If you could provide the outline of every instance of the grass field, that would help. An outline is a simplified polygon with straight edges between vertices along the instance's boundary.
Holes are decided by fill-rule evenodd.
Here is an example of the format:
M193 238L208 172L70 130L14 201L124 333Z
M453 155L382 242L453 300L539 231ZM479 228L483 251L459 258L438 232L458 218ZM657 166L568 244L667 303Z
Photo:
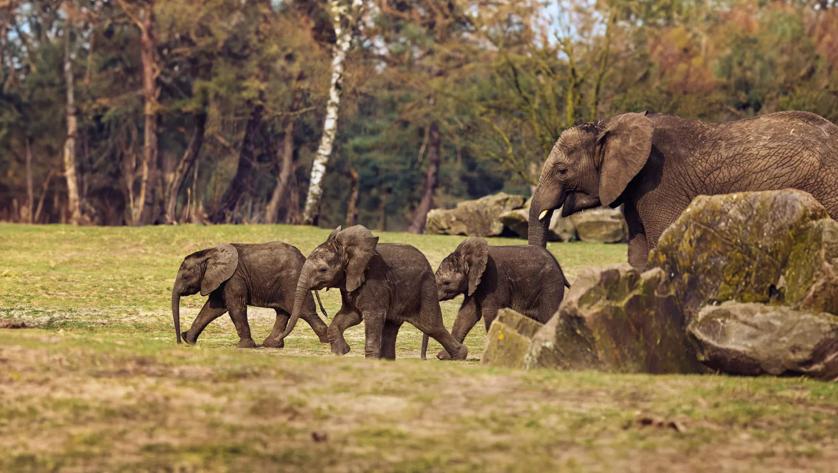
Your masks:
M288 241L307 253L327 236L327 230L284 226L191 226L128 228L0 225L0 324L19 320L34 328L0 330L0 471L568 471L593 472L630 471L836 471L838 463L838 384L799 379L622 375L587 372L517 371L486 367L478 362L486 334L479 324L467 339L469 362L419 361L419 332L409 326L400 331L397 362L363 360L363 326L351 328L346 337L354 350L344 358L333 357L305 323L299 325L282 350L237 350L235 331L226 315L208 328L195 347L175 345L169 310L170 287L183 255L222 242ZM582 267L625 261L625 245L551 244L571 281ZM409 242L423 251L434 266L462 240L454 237L382 233L381 242ZM270 330L273 311L250 309L254 338L260 342ZM188 328L203 298L184 298L183 320ZM337 292L329 291L323 299L330 314L338 309ZM459 300L442 304L450 328Z

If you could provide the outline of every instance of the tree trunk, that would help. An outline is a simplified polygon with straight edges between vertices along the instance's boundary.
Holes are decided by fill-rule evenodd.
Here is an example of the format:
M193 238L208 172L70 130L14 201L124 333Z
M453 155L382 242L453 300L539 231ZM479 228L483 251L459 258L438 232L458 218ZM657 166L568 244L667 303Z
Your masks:
M254 105L252 109L251 115L247 123L240 150L236 174L221 199L220 203L213 212L210 219L213 223L221 223L229 220L230 215L234 212L242 196L246 191L246 181L250 178L253 171L253 162L256 158L255 141L261 122L263 110L262 105Z
M438 182L438 178L441 159L440 153L441 141L438 126L434 121L429 128L429 137L427 153L428 161L423 188L423 194L419 204L416 209L411 223L407 231L413 233L422 233L425 226L428 212L434 207L433 198Z
M27 136L25 143L25 167L26 179L27 201L27 223L33 223L34 215L34 197L33 180L31 164L32 164L32 159L30 138Z
M207 119L207 112L203 110L195 115L195 127L186 151L174 170L173 177L168 189L165 213L165 221L169 224L177 223L177 215L176 210L178 197L181 191L187 175L190 171L195 163L200 153L202 147L205 131Z
M67 133L64 144L63 155L64 175L66 180L68 208L70 215L70 222L75 225L82 223L81 204L78 185L76 157L76 141L78 126L75 104L75 91L72 65L71 30L69 22L64 33L64 70L66 90L66 115Z
M337 39L334 48L331 69L331 82L324 123L321 139L311 170L309 187L303 214L303 224L312 225L317 223L322 195L322 182L332 151L336 133L342 88L344 65L345 59L351 45L353 24L350 19L353 13L359 12L362 5L362 0L352 0L350 5L347 0L332 0L333 20L335 33Z
M293 118L289 118L284 130L283 145L280 160L279 172L275 186L265 211L265 222L273 224L277 222L279 211L288 194L290 180L294 170L294 134L295 122Z
M153 1L139 9L138 15L134 19L140 31L140 46L142 70L142 91L144 102L144 134L139 193L132 209L132 224L145 224L150 222L155 203L158 166L158 152L157 129L160 88L157 82L160 70L156 55L156 42L153 31L154 24Z
M357 171L351 165L348 172L350 181L350 192L347 206L345 222L345 227L349 227L355 225L357 221L358 208L357 207L359 196L359 176Z

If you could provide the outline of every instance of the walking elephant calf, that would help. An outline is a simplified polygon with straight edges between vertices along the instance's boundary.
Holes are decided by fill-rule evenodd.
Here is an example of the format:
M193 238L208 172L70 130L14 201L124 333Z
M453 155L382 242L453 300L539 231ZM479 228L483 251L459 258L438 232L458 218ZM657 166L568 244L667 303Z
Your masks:
M208 324L228 311L240 338L238 346L243 349L257 346L252 339L247 318L247 305L276 309L276 319L272 332L265 340L263 346L281 348L284 344L279 335L285 330L294 300L296 284L305 258L296 247L282 242L270 242L261 244L224 244L188 255L181 264L172 291L172 310L177 342L181 344L181 337L189 344L193 344ZM179 307L180 297L199 293L204 296L209 296L189 330L181 334ZM312 296L307 292L301 300L298 315L304 317L323 343L327 341L327 327L317 314Z
M343 230L339 227L331 233L326 241L313 250L303 265L297 287L291 318L280 340L289 334L304 310L305 300L311 290L332 287L340 288L343 305L328 328L328 336L333 353L341 355L350 351L343 334L346 328L365 322L365 357L395 359L395 343L398 332L403 322L409 322L425 334L440 342L452 359L466 359L467 349L446 330L442 318L432 270L425 256L412 246L397 244L378 244L378 239L365 227L357 225Z
M448 300L464 293L464 299L454 323L452 334L457 341L462 342L479 319L483 318L487 332L500 308L510 308L542 323L546 323L556 312L563 298L565 287L570 287L557 260L545 248L529 245L507 246L489 246L485 239L472 237L465 240L449 255L442 261L435 275L439 300ZM426 337L422 344L423 357L427 347ZM437 358L445 358L447 353L440 351Z

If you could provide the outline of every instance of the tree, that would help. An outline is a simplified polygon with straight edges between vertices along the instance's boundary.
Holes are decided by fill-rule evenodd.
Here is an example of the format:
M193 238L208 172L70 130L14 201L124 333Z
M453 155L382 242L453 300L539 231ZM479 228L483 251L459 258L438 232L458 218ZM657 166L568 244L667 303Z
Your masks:
M332 0L330 4L333 16L333 22L336 38L331 66L331 82L324 120L323 130L319 147L312 166L308 192L303 213L303 223L309 225L316 224L319 214L320 202L323 194L322 183L331 155L337 129L339 109L343 83L344 63L352 42L355 19L361 15L362 0Z

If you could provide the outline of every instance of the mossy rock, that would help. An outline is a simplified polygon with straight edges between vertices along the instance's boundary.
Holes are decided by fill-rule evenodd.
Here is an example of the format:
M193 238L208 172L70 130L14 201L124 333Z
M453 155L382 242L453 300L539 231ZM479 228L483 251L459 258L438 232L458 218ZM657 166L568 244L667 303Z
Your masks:
M731 300L746 302L783 301L782 278L789 261L789 256L812 223L828 217L826 209L808 193L795 190L751 192L697 197L673 224L664 231L648 261L650 267L659 267L669 276L676 287L688 314L692 314L709 301L715 303Z
M685 320L672 288L668 285L666 275L659 268L641 273L628 265L620 265L601 269L589 269L581 272L557 313L535 336L526 360L527 368L592 369L621 372L674 373L695 373L703 370L685 336Z
M707 306L701 309L697 316L690 324L688 330L698 346L698 357L709 367L732 374L753 375L805 375L828 380L838 379L838 317L830 314L796 310L785 306L754 303L725 302L719 306Z
M795 307L838 315L838 222L827 218L811 223L803 234L795 243L789 256L784 274L785 284L785 302Z
M491 324L487 337L487 344L481 359L484 364L508 367L525 368L524 362L525 356L529 349L532 338L544 325L511 309L501 309L497 317Z

